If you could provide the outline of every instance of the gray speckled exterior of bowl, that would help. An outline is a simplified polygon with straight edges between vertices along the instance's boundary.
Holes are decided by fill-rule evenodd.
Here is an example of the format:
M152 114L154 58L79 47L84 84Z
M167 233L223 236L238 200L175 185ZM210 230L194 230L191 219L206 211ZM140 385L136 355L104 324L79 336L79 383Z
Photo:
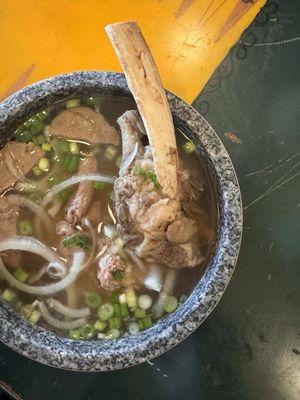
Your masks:
M135 336L126 337L116 341L74 341L60 337L39 327L30 325L24 318L14 312L11 307L3 302L0 303L0 338L2 342L23 355L45 364L66 369L86 371L104 371L118 369L138 364L156 357L178 344L195 330L211 312L221 298L232 275L239 252L242 228L242 210L240 190L235 172L230 159L224 147L214 131L200 114L192 107L173 94L168 92L168 98L175 122L194 142L215 184L218 199L219 223L216 246L210 262L204 274L189 298L179 309L161 322L150 329ZM0 104L0 138L4 139L24 116L67 96L96 91L130 95L124 76L118 73L89 71L72 73L51 78L29 86L11 96Z

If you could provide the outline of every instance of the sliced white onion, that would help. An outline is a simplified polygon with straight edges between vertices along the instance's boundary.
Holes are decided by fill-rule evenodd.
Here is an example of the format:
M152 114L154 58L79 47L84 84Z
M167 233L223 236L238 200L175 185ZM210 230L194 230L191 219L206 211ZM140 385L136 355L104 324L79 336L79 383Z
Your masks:
M114 224L116 224L116 219L113 213L109 204L108 205L108 212Z
M47 214L42 207L41 207L33 201L29 199L24 196L18 195L10 195L9 198L13 199L16 203L28 208L41 218L45 224L45 226L50 233L52 229L52 224L50 219Z
M0 240L0 252L11 250L18 250L25 251L37 254L45 259L50 262L53 261L60 263L60 259L55 251L50 248L38 240L32 237L22 236L13 236L6 239Z
M106 237L111 240L114 240L117 236L118 235L116 229L113 225L105 225L103 228L103 232Z
M59 211L62 205L62 202L58 199L54 199L53 204L48 210L48 214L52 217L55 217L56 215Z
M138 143L135 143L135 144L132 151L125 160L123 163L123 157L121 163L120 170L119 174L120 176L124 174L124 173L130 166L134 160L136 156L138 149Z
M65 265L55 261L52 261L47 265L46 270L49 276L56 278L61 278L66 275L66 269Z
M86 318L82 318L76 319L69 321L62 321L58 319L51 315L44 302L38 302L38 307L44 320L50 325L58 329L62 329L63 330L79 328L87 322Z
M174 269L168 268L165 277L162 289L159 295L159 297L155 305L154 306L154 316L156 319L161 317L163 315L164 305L167 297L173 293L176 283L177 277L178 275Z
M126 251L130 257L140 269L141 271L145 271L146 269L146 267L144 263L141 258L140 258L130 249L126 248Z
M42 202L43 207L46 207L53 199L58 193L67 188L83 181L87 181L104 182L111 184L113 184L114 180L114 178L109 176L102 175L94 173L90 173L92 174L88 174L73 176L66 180L52 187L44 198Z
M152 264L149 269L147 276L145 277L143 282L145 287L151 290L153 290L157 292L160 292L162 288L163 284L163 282L164 270L162 266L156 264Z
M71 308L65 305L64 305L57 300L52 298L51 298L47 300L47 302L48 306L57 312L68 318L81 318L88 317L91 313L90 309L88 307L77 309Z
M47 271L47 268L48 264L46 264L37 272L29 277L28 282L30 284L34 283L41 279Z
M0 270L3 276L11 285L15 287L21 291L31 294L40 295L44 296L51 295L60 291L64 289L76 280L83 264L85 256L84 252L75 252L73 256L73 261L68 274L63 279L58 282L49 284L44 286L35 286L29 285L19 281L7 270L2 261L0 256Z

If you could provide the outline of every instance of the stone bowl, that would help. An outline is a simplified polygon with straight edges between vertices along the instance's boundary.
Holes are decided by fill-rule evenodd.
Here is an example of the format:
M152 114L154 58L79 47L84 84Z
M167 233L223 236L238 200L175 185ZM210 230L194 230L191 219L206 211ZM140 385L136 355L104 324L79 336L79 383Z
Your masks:
M160 355L178 344L192 333L212 311L222 296L231 278L239 253L242 228L242 211L241 196L237 178L229 156L217 135L209 124L197 111L174 94L167 92L175 124L194 142L212 180L217 201L218 219L216 242L207 267L199 282L185 303L172 314L151 328L136 335L110 341L73 341L67 338L60 337L38 326L29 324L23 317L15 313L9 305L2 301L0 303L0 341L21 354L41 363L64 369L86 371L104 371L120 369L142 363ZM120 73L89 71L87 72L77 72L53 77L31 85L12 95L0 104L0 139L3 143L12 131L25 116L66 97L98 92L131 97L124 75Z

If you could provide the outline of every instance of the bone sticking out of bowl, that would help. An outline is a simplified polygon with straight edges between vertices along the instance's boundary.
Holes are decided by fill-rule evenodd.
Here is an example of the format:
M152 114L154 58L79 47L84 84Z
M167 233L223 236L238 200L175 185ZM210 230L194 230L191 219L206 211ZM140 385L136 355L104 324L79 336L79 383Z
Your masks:
M172 199L176 199L178 191L177 169L178 163L178 157L172 117L169 106L159 73L149 48L136 22L123 22L106 26L106 30L124 71L129 88L134 97L145 127L153 153L155 172L165 194Z

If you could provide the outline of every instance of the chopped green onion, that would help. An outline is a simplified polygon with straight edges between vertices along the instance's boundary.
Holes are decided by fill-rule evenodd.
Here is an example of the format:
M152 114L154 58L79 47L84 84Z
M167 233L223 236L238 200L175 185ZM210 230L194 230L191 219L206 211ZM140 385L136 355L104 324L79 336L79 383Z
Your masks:
M18 223L18 231L20 235L25 236L31 236L33 233L33 228L32 223L30 219L26 218L27 219L20 220Z
M146 171L146 170L138 166L134 166L132 170L132 174L142 176L146 179L151 179L154 184L154 186L158 189L162 188L161 187L160 183L158 181L157 177L154 173L150 171Z
M30 131L27 128L21 127L14 132L14 138L19 142L23 143L27 143L31 141L32 139L32 135Z
M122 304L126 304L126 297L125 293L123 293L119 295L119 302Z
M80 161L80 159L78 155L70 154L64 159L63 164L63 168L67 171L72 174L76 172L77 172Z
M29 276L29 274L22 268L18 268L18 270L17 268L13 274L14 277L19 281L24 283L25 282L26 282Z
M39 112L35 115L35 118L39 121L45 121L50 115L51 114L50 109L46 109Z
M109 196L112 201L115 201L115 191L111 191L110 195Z
M85 298L85 302L87 306L93 309L98 308L100 305L102 300L100 295L97 293L88 293Z
M62 242L64 247L72 247L77 246L87 250L91 248L91 244L86 236L84 236L78 233L79 234L75 234L63 240L63 242Z
M140 308L144 310L147 310L151 308L152 304L152 300L150 296L145 294L138 296L138 298L137 303Z
M62 203L64 203L69 200L72 195L72 193L71 189L67 188L58 193L58 195L57 195L59 199Z
M105 182L93 182L92 185L93 188L96 189L100 190L106 188L107 185L109 185Z
M113 161L115 158L118 152L118 148L113 145L108 145L105 150L104 153L104 157L109 161Z
M195 151L196 147L191 141L189 141L185 143L182 147L183 151L187 154L189 154Z
M126 297L126 302L129 308L133 308L137 307L137 300L136 295L134 289L129 289L131 288L127 289L125 293Z
M114 309L113 305L109 303L106 303L102 305L99 307L98 313L98 316L100 320L106 321L114 315Z
M112 292L110 298L110 302L113 303L119 303L119 294L116 292Z
M138 319L143 318L147 315L146 314L145 310L144 310L137 308L136 308L134 313L134 317Z
M102 332L103 331L107 328L107 323L106 321L98 320L97 320L94 325L94 328L98 331Z
M44 135L39 135L35 137L33 137L32 141L36 146L40 146L44 143L46 139Z
M111 340L118 339L120 336L120 330L118 329L110 329L107 333L106 338Z
M114 319L112 316L111 319L110 317L108 321L109 329L111 329L115 328Z
M43 151L50 152L52 148L52 147L51 143L44 142L43 144L42 142L42 147L41 147Z
M91 339L95 337L96 331L93 325L89 323L87 323L87 324L81 327L80 330L80 334L83 339Z
M121 317L121 305L117 303L115 303L113 304L114 310L114 315L117 317Z
M4 300L10 303L15 302L13 301L17 300L17 295L12 289L8 288L6 289L5 289L1 296Z
M70 142L66 141L68 140L63 139L59 140L59 141L57 145L57 148L60 153L69 153L70 151Z
M16 300L13 305L15 309L15 310L19 312L24 305L22 301L20 300Z
M80 331L79 329L71 329L68 331L68 335L70 339L76 340L80 339L81 336Z
M123 271L121 270L116 270L112 272L113 277L115 281L121 281L123 278Z
M135 322L131 322L130 324L129 322L127 329L130 334L133 335L137 334L140 330L140 328L139 324Z
M70 146L70 152L73 154L79 154L79 152L80 150L77 142L70 142L69 148Z
M30 316L29 317L29 321L34 324L36 324L39 320L41 317L41 313L37 310L33 310Z
M87 106L91 106L100 105L102 102L102 97L99 95L93 95L95 96L90 96L85 98L84 101L84 102Z
M50 167L50 163L49 159L45 158L47 157L42 157L39 161L38 166L41 171L45 172L49 171Z
M121 156L117 157L117 158L115 162L116 166L119 168L121 164L122 160L122 156Z
M120 317L116 316L117 317L113 317L114 321L114 328L116 328L120 329L122 325L122 319Z
M147 317L143 318L144 328L147 329L151 327L152 325L152 321L150 316L145 316Z
M178 301L176 297L174 296L168 296L165 301L164 307L164 311L168 313L171 313L175 311L178 306Z
M44 124L42 122L32 118L29 120L29 128L31 133L35 136L37 135L44 130ZM30 122L30 120L31 120L33 121Z
M124 317L128 317L129 315L129 311L126 304L120 304L121 316Z
M138 322L138 323L140 330L144 330L145 328L144 324L144 320L143 319L139 319Z
M30 316L34 308L32 305L33 304L26 304L28 305L24 305L21 309L21 313L25 318L29 319Z
M32 172L33 172L35 176L41 176L43 173L40 169L38 165L34 165L32 168Z
M31 192L28 197L29 197L29 199L38 204L40 203L43 197L43 194L42 193L38 191L33 191L35 192Z
M75 108L73 107L78 107L80 104L80 99L69 99L71 100L67 100L66 103L66 109Z
M47 181L49 186L50 187L51 187L61 182L61 180L57 174L55 173L49 177Z

